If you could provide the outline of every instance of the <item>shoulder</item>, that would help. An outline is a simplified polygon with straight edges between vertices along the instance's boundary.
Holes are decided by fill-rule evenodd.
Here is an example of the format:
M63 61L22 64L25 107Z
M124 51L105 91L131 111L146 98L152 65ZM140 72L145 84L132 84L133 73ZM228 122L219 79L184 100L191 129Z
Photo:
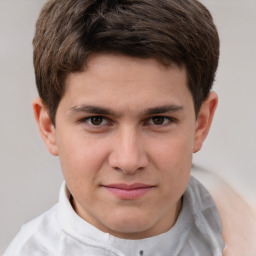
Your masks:
M45 241L50 241L55 238L50 236L56 235L52 230L57 230L56 226L59 224L56 220L56 210L57 206L56 205L38 217L23 225L20 231L13 240L3 255L4 256L19 256L32 255L36 248L38 256L45 256L50 255L49 252L50 249L47 247ZM38 250L40 247L40 255Z
M213 198L218 210L221 220L223 232L222 232L224 241L225 241L227 253L226 255L234 256L239 255L250 256L255 255L256 249L255 236L256 238L256 217L249 205L243 199L230 185L215 175L211 173L198 170L194 170L192 173L207 189Z
M205 247L202 251L192 254L199 255L204 255L208 252L211 252L212 255L222 255L225 245L222 235L222 229L220 217L214 201L212 197L208 191L198 180L191 176L186 192L184 193L183 202L188 204L189 206L188 210L192 213L193 219L193 224L188 237L197 249Z

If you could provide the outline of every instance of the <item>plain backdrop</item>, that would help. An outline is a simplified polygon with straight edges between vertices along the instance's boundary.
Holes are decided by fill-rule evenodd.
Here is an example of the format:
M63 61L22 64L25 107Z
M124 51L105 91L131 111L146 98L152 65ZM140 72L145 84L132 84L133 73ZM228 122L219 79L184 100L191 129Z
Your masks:
M0 0L0 116L1 120L0 135L0 254L25 222L35 217L53 205L58 199L58 193L60 185L63 179L57 157L50 156L40 137L33 116L31 104L33 98L37 96L32 63L32 44L35 22L44 1L40 0ZM256 0L250 0L206 0L202 0L212 13L218 28L221 40L221 56L214 89L219 94L219 104L212 128L202 150L194 156L194 163L219 175L235 188L249 204L256 206L256 64L256 14Z

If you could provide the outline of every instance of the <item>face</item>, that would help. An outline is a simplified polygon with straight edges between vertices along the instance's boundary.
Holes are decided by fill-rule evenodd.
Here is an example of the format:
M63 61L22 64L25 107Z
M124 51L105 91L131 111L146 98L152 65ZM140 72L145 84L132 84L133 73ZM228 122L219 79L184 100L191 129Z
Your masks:
M73 197L73 204L76 211L82 218L101 230L121 238L138 239L152 236L165 232L173 226L180 211L182 203L182 196L188 183L192 159L192 155L198 140L197 127L192 96L187 87L186 73L185 69L174 66L167 68L152 59L140 59L118 55L104 54L98 54L91 57L84 72L71 74L67 77L65 94L59 104L56 115L56 127L52 127L53 147L49 151L59 156L67 186Z

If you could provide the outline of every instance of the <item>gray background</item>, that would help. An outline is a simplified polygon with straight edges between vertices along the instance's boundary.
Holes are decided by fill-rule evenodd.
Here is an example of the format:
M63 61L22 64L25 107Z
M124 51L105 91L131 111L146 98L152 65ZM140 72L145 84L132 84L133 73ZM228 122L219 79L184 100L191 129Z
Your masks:
M62 177L58 159L50 155L40 138L33 116L31 105L32 100L37 94L35 86L32 62L32 40L36 18L44 1L38 0L0 0L0 84L1 88L0 99L0 116L1 120L0 137L0 255L18 231L21 225L50 207L57 201L59 188L62 181ZM201 151L194 156L195 163L219 175L231 184L245 199L252 206L256 207L256 99L256 47L256 0L206 0L202 1L212 13L220 33L221 43L221 58L214 89L219 95L219 105L210 134Z

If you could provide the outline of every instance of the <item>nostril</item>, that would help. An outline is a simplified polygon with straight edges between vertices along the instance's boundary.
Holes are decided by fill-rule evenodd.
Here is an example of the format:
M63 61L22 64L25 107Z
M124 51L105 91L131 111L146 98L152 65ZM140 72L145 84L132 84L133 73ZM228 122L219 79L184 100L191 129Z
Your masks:
M116 171L121 171L125 173L126 174L133 174L137 171L141 171L147 167L148 163L148 158L146 153L142 150L135 150L137 149L132 150L128 150L127 147L123 147L125 148L118 148L114 150L109 154L108 159L108 163L110 167Z

